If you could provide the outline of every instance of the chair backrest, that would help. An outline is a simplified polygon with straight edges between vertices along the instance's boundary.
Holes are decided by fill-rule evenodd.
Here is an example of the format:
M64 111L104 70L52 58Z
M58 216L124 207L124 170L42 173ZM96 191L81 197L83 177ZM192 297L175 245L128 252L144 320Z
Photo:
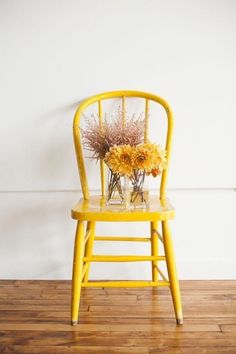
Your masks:
M173 115L169 104L162 98L153 94L137 91L125 91L115 91L99 94L91 97L83 101L79 106L75 114L73 128L74 140L77 160L83 195L84 199L89 199L89 189L87 175L86 171L81 138L80 127L80 121L84 111L87 107L97 102L99 120L101 123L103 118L102 101L109 99L120 98L122 103L122 109L124 122L125 122L126 100L131 97L134 98L140 98L145 100L145 114L144 141L147 141L148 137L149 123L149 104L151 100L161 105L165 110L167 118L167 129L165 147L167 154L167 168L162 173L160 187L160 198L165 200L166 194L166 187L171 148L173 128ZM104 197L105 194L105 170L104 161L100 161L101 187L101 192Z

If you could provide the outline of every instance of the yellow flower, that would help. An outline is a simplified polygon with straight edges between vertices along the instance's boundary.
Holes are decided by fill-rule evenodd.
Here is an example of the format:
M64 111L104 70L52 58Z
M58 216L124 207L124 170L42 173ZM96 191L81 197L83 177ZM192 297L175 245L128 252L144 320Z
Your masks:
M133 152L133 167L136 169L147 170L151 170L153 166L152 147L152 145L150 144L141 144L137 146Z
M152 174L154 178L163 171L162 170L166 167L166 151L162 149L159 145L148 143L144 143L136 146L124 145L113 146L105 156L105 161L108 166L113 172L118 174L123 175L131 176L135 170L144 170L148 175Z
M130 176L131 175L133 171L132 160L132 156L133 148L129 145L121 145L117 146L113 146L105 156L105 161L110 169L115 173L119 173L121 175L126 175Z
M164 150L158 145L150 143L143 143L145 144L141 144L136 147L133 153L133 167L134 169L138 169L145 170L147 174L150 174L153 170L157 171L152 175L156 175L161 173L162 169L166 167L166 151Z

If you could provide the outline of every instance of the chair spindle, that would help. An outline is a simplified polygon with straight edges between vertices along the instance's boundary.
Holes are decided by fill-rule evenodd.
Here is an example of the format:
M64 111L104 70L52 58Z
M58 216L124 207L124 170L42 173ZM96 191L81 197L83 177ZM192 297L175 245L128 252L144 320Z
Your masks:
M148 141L148 137L149 121L149 99L146 99L145 102L145 119L144 134L144 142L147 143Z
M106 182L105 175L105 165L103 160L101 158L100 161L100 167L101 183L101 192L103 197L105 194L105 180ZM102 107L101 100L98 100L98 108L99 124L101 129L102 127L102 118L103 114L102 111Z

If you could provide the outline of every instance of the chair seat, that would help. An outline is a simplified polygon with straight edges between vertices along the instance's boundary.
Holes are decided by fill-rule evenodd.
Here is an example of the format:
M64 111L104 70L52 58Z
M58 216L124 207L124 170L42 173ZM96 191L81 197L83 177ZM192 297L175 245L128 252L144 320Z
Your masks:
M98 195L93 195L95 196L91 196L89 200L81 199L72 209L72 218L76 220L97 221L155 221L159 220L163 221L175 218L174 217L175 211L173 207L170 203L168 199L160 200L158 196L149 196L149 205L145 208L136 208L128 209L123 205L106 205L106 198Z

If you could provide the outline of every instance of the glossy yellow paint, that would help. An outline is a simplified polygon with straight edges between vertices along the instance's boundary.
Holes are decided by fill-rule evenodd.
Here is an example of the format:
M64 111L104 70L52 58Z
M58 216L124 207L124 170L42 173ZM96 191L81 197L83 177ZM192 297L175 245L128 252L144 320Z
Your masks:
M93 248L95 233L95 222L89 221L88 220L87 227L87 233L89 237L87 241L85 238L85 252L84 256L87 257L91 257ZM90 267L90 263L87 263L88 265L84 274L84 276L83 281L86 282L88 281Z
M145 120L144 137L144 142L146 143L148 142L149 128L149 99L146 99L145 102Z
M73 326L77 323L78 317L79 306L81 291L81 286L83 273L83 269L84 247L84 236L83 229L84 231L84 226L82 221L78 221L77 226L75 238L74 251L73 267L72 288L71 314L71 321Z
M163 281L159 281L155 282L151 281L97 281L88 281L90 282L80 284L83 287L99 287L106 288L104 287L110 288L114 288L121 287L128 288L147 287L154 287L161 286L168 287L170 286L169 282Z
M156 265L155 264L155 269L156 267L157 271L161 276L164 281L168 281L168 280L165 275L160 268Z
M183 322L183 317L181 300L180 293L179 284L177 276L177 272L175 262L174 255L174 251L172 239L168 222L164 221L162 224L163 241L166 258L166 261L169 279L172 297L177 323L178 324L182 324Z
M102 196L105 196L105 186L106 182L105 169L105 164L103 160L101 158L100 162L100 166L101 182L101 192ZM102 104L100 99L98 102L98 113L100 126L102 126L103 115L102 108Z
M150 242L151 240L151 238L143 237L132 237L114 236L96 236L95 239L97 241L110 241L115 242L113 241L124 242L124 241L131 242Z
M157 233L158 223L157 221L152 221L150 225L151 227L151 252L152 256L157 256L158 254L158 237ZM153 260L152 263L152 279L155 283L158 279L158 267L157 269L158 264L158 260Z
M137 209L129 210L122 205L111 205L107 206L105 198L97 195L92 195L89 200L81 199L72 209L72 218L76 220L93 221L145 221L162 220L166 220L173 219L175 214L175 210L168 200L161 200L156 196L150 196L149 201L149 207L146 209Z
M147 261L153 261L157 260L164 261L166 260L165 256L138 256L128 255L124 256L110 255L93 255L95 256L87 257L85 255L84 259L84 262L128 262Z
M167 102L162 98L152 94L139 91L123 91L118 91L108 92L93 96L82 102L76 112L74 120L73 129L74 140L83 197L72 209L72 218L78 221L75 239L72 288L72 306L71 315L72 324L76 324L78 316L81 287L127 287L170 286L177 323L181 324L183 320L179 287L174 259L174 255L168 221L174 218L175 211L166 196L166 188L173 129L173 114ZM126 101L131 97L136 97L145 101L145 122L144 141L148 142L149 116L149 106L151 101L161 105L165 109L167 120L166 148L168 165L166 170L162 173L159 193L160 197L156 196L150 196L149 206L145 209L138 209L128 210L123 206L107 206L105 196L105 168L103 160L100 162L101 178L101 195L94 196L90 196L79 127L81 118L84 111L89 105L98 103L98 113L100 124L102 124L103 115L102 104L103 100L117 98L121 100L123 113L122 120L124 125L126 121ZM152 281L100 281L98 282L88 281L91 262L139 262L142 261L149 261L152 265ZM139 256L127 255L123 256L101 255L93 255L93 247L94 241L143 242L151 242L151 256ZM150 237L108 236L99 236L95 235L95 226L97 221L114 222L136 222L145 221L150 222ZM158 265L159 261L166 261L167 265L169 281ZM165 255L159 255L158 248L159 239L164 245ZM158 230L158 223L162 223L162 236ZM88 222L86 232L84 235L84 222ZM163 280L158 280L158 274L160 275Z

